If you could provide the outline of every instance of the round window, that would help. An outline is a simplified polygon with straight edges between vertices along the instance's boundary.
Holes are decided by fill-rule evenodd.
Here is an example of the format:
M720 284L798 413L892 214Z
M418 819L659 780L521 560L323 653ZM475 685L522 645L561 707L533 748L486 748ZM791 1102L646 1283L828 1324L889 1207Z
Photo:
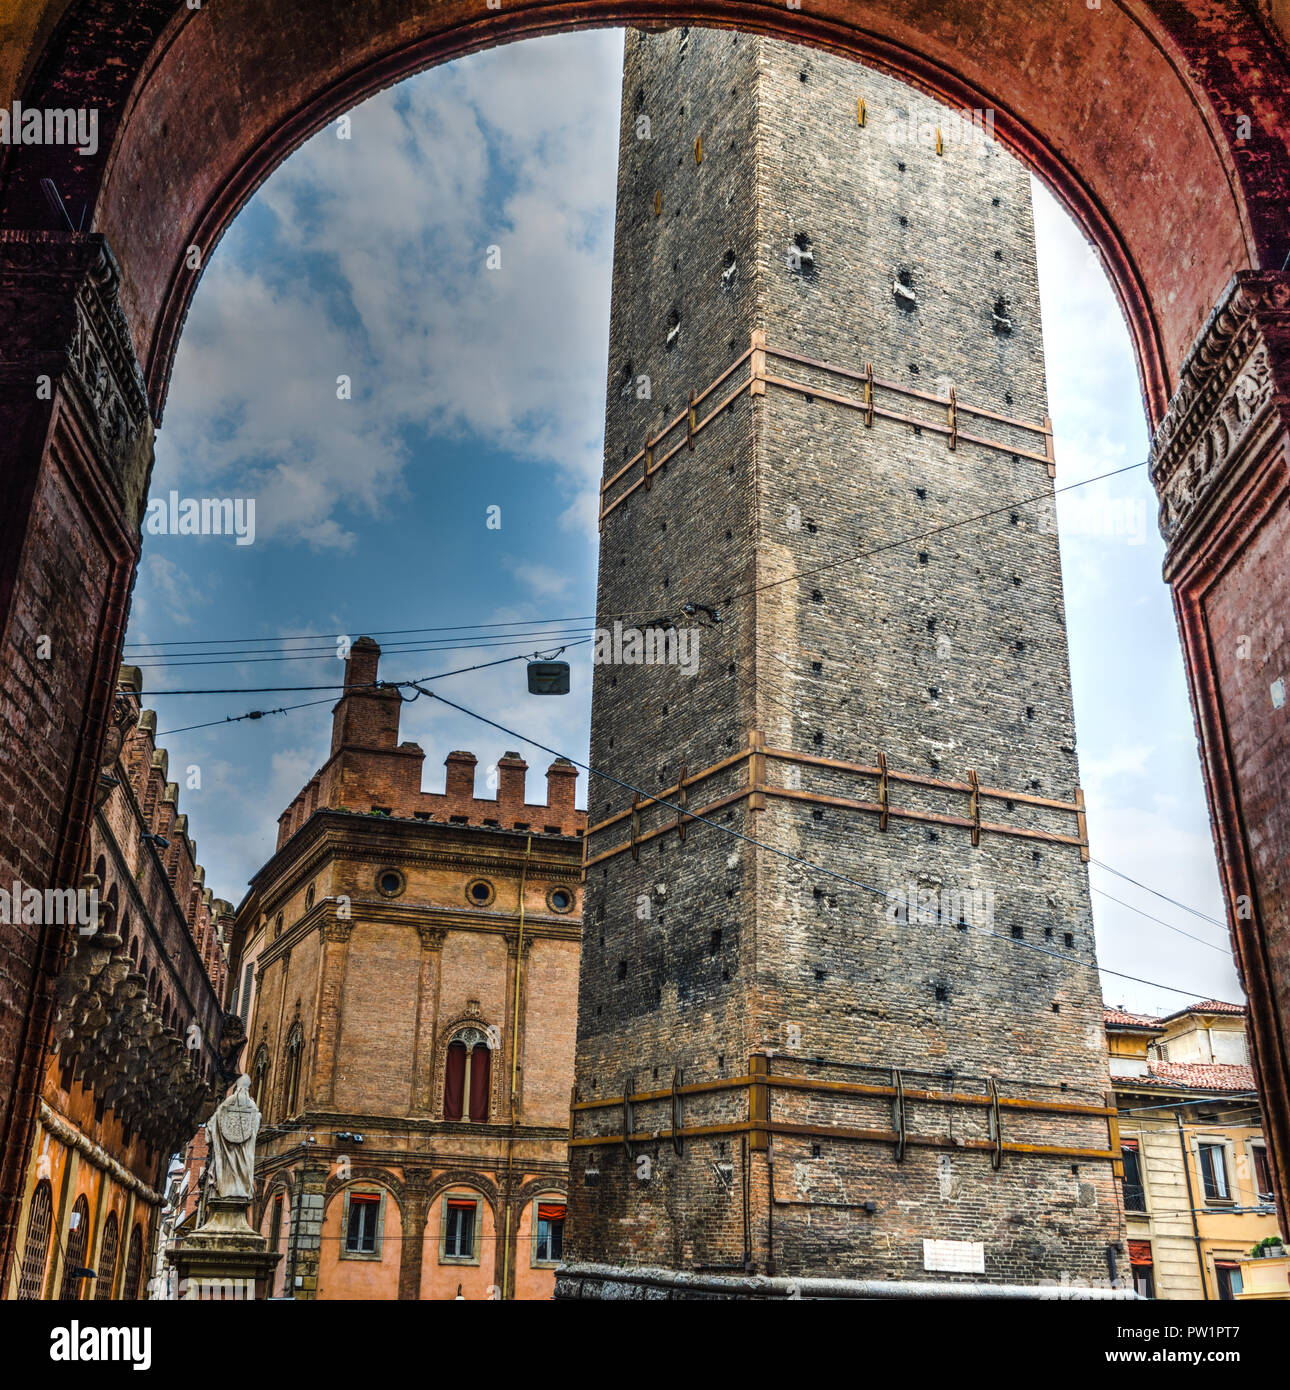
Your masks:
M310 910L314 905L316 893L315 885L311 883L306 890L305 899L305 907L306 911Z
M396 897L403 892L405 885L404 875L396 869L384 869L378 872L376 879L376 885L379 892L383 895L389 897Z
M486 880L477 879L470 882L467 886L467 896L469 901L478 906L485 906L493 901L495 894L494 886Z
M557 913L568 913L573 909L575 901L573 892L569 889L562 887L551 888L547 896L547 902L550 909Z

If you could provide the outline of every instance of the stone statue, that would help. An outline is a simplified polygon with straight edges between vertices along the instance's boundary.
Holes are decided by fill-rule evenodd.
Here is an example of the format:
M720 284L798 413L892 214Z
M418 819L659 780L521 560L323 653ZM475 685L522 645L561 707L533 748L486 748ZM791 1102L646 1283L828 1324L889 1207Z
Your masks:
M249 1203L253 1195L253 1175L255 1140L261 1121L260 1111L249 1093L250 1077L243 1073L238 1078L231 1093L214 1112L207 1126L210 1151L210 1167L215 1195L219 1198L243 1200Z

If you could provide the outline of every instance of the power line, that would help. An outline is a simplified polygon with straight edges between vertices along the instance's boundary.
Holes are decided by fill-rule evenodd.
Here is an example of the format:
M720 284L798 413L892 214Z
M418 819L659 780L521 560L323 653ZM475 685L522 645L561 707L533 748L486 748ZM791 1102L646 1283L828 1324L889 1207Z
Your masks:
M893 894L825 866L792 854L652 794L643 789L552 748L431 691L422 689L417 682L406 682L415 690L465 715L557 758L563 758L593 776L612 783L651 803L676 812L678 816L707 825L775 856L859 888L890 901L897 900ZM1086 964L1077 959L1031 942L993 932L981 933L1012 946L1045 955L1066 963ZM1090 969L1196 999L1208 998L1208 994L1142 979L1106 968L1088 964ZM405 701L416 700L415 696L401 696Z
M1207 941L1169 923L1117 898L1090 884L1091 891L1129 910L1178 934L1218 952L1231 959L1230 949Z
M811 576L979 521L1129 472L1147 466L1143 461L1083 479L934 527L804 570L732 595L729 602L802 578ZM602 623L615 618L637 617L657 609L586 615L568 618L547 618L478 624L457 624L435 627L390 630L366 629L368 635L375 637L425 634L435 632L458 632L513 627L579 623L590 621ZM249 643L277 643L334 640L352 635L348 633L286 635L279 637L173 639L151 642L126 642L125 648L209 645L245 645Z
M1053 496L1114 477L1147 466L1143 461L1007 503L998 507L894 540L873 548L855 553L810 569L800 570L783 577L732 595L726 602L732 602L799 579L820 574L857 560L862 559L1001 514L1040 501L1046 501Z
M418 635L428 633L558 624L565 625L594 620L595 614L568 618L545 618L476 624L458 624L436 627L389 630L369 629L358 627L352 630L374 637ZM144 641L124 643L127 648L140 646L159 647L203 645L240 645L252 642L278 643L296 641L313 641L334 640L350 636L351 633L285 635L276 637L258 637L179 639L152 642Z
M250 720L257 720L271 715L288 713L300 709L334 703L330 696L325 699L262 711L252 711L236 716L226 716L221 720L216 720L159 732L155 736L156 740L179 733Z
M389 649L390 653L403 655L434 651L456 651L495 648L508 645L517 645L538 638L547 637L553 640L569 637L581 637L589 635L583 630L564 631L555 630L523 634L499 635L458 642L415 644L396 644ZM295 661L335 660L339 658L338 649L332 648L318 654L252 655L227 657L214 653L197 653L193 656L216 656L215 660L199 660L141 659L130 663L143 670L237 664L277 663Z
M341 691L346 692L414 685L411 679L395 682L381 681L360 685L341 684L283 687L190 689L186 690L155 690L142 693L150 700L159 696L267 693L299 693L321 691ZM574 647L586 644L589 639L562 644L556 651L522 653L467 667L417 678L421 680L435 680L526 659L550 659Z
M1098 859L1090 861L1100 868L1187 912L1228 932L1228 924L1145 885Z

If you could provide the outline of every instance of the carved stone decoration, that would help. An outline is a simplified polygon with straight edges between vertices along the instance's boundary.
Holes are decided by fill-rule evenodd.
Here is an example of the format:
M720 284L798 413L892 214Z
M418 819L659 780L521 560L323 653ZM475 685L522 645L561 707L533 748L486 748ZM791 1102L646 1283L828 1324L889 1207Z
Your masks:
M445 929L418 924L417 928L423 950L432 951L442 949L447 934Z
M1248 271L1237 273L1199 336L1181 372L1180 384L1153 439L1149 472L1160 499L1160 527L1170 546L1201 517L1226 477L1240 465L1245 446L1261 430L1276 397L1270 346L1290 334L1290 279L1281 273Z
M34 387L36 377L46 375L72 403L132 526L141 520L151 454L152 424L147 393L128 325L118 299L119 269L104 236L94 233L0 230L0 319L7 328L0 349L0 378Z
M322 934L325 941L331 943L343 944L349 942L353 928L353 923L349 921L327 921L322 925Z

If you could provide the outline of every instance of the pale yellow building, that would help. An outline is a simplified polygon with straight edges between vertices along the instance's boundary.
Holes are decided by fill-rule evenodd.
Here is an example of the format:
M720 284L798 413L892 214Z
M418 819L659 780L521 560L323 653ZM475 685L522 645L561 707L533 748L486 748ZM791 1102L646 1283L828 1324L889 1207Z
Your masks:
M1129 1239L1128 1256L1135 1288L1146 1296L1164 1299L1227 1300L1249 1296L1290 1298L1283 1260L1251 1256L1256 1246L1279 1233L1267 1150L1249 1057L1243 1006L1210 1000L1160 1019L1108 1008L1105 1017L1111 1075L1117 1103L1124 1170L1122 1189Z

